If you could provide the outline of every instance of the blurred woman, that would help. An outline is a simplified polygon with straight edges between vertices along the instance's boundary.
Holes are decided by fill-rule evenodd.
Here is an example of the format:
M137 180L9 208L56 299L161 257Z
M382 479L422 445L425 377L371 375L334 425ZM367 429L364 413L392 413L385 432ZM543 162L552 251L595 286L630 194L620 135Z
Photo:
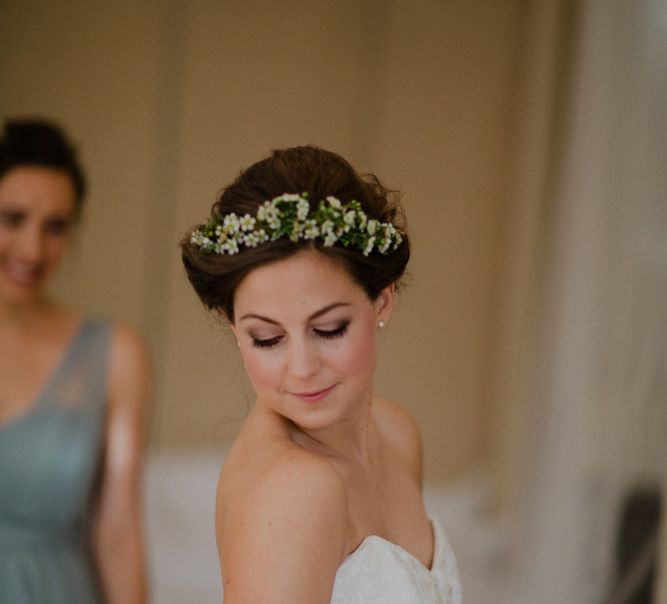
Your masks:
M145 569L139 493L140 461L150 386L148 355L138 335L128 326L86 316L53 300L45 289L68 247L82 207L86 184L74 150L57 126L38 120L8 120L0 141L0 602L11 604L90 604L109 603L138 604L146 601Z

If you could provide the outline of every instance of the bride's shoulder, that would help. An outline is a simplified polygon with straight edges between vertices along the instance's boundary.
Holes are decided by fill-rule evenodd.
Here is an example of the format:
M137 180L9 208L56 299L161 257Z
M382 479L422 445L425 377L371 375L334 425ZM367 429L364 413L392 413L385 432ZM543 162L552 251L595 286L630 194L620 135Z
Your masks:
M234 602L241 594L250 601L272 602L276 594L289 595L288 601L322 601L331 590L336 569L346 554L348 525L346 490L341 478L328 460L298 447L272 443L266 453L252 460L243 472L242 464L235 464L232 476L222 476L219 487L216 520L216 533L222 568L225 596ZM261 563L261 574L256 572Z
M380 432L390 448L409 468L416 477L421 478L422 454L422 446L421 433L418 425L411 413L406 407L400 404L380 397L375 397L373 407L373 413Z
M281 423L268 421L259 413L252 412L225 459L220 476L219 497L229 491L234 499L238 500L240 495L250 498L261 498L266 496L275 501L274 489L280 492L287 488L291 493L296 489L339 491L345 492L343 481L331 462L326 458L297 445Z
M266 496L275 502L275 496L287 488L290 492L305 489L311 492L325 489L330 495L337 491L345 492L343 480L330 461L293 443L277 442L269 442L257 443L254 450L248 449L230 452L234 455L228 468L226 462L223 467L221 478L223 482L228 478L234 483L234 498L238 498L241 493L247 493L248 497L259 498Z

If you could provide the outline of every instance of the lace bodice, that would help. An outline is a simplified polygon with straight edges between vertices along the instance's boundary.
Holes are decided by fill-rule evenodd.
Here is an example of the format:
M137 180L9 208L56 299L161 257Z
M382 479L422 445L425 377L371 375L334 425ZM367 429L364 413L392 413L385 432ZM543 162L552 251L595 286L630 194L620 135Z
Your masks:
M434 537L434 552L432 568L428 569L415 557L401 547L381 537L373 535L365 538L361 544L343 563L338 570L335 581L331 604L461 604L462 596L454 553L440 525L435 519L431 519Z

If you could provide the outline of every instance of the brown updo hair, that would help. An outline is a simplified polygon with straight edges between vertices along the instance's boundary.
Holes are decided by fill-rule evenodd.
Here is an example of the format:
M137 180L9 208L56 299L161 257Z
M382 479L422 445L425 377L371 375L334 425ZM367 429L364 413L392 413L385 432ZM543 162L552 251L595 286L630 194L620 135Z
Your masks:
M375 300L384 288L399 281L403 275L410 256L410 248L403 211L399 204L399 194L386 188L374 175L360 175L341 155L313 146L303 146L273 151L269 157L254 164L242 172L231 185L222 190L211 211L212 218L217 219L230 213L255 215L261 204L285 193L306 194L312 208L328 196L334 196L344 203L357 200L368 217L393 224L402 230L404 237L399 247L387 255L375 253L365 256L359 251L338 245L327 247L319 240L293 242L286 237L264 243L255 248L247 248L234 255L221 255L205 251L190 242L190 232L181 240L182 258L189 281L206 307L220 311L233 323L235 291L245 276L257 267L286 258L303 249L315 249L339 262L353 280L361 286L370 300Z

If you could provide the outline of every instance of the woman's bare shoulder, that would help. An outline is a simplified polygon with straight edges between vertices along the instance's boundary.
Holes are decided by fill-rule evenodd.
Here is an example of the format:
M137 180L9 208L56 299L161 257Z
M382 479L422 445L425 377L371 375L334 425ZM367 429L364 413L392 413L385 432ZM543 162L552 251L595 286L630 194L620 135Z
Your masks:
M311 452L288 440L269 434L258 437L244 439L242 434L230 451L221 471L218 496L224 506L229 491L230 499L238 501L240 497L257 498L266 495L274 495L271 491L275 488L307 489L311 491L325 489L331 494L337 491L345 492L344 482L334 467L326 458Z
M145 378L151 371L151 360L147 345L137 329L131 325L123 322L112 322L111 327L111 353L110 357L112 376L129 376Z
M150 353L144 340L137 330L128 324L120 322L113 322L111 328L111 344L109 360L108 377L109 398L111 407L125 407L128 412L143 414L147 413L147 406L152 394L152 383L153 373Z
M337 568L346 554L348 529L346 488L342 480L330 461L290 443L268 442L265 454L250 454L245 464L239 463L238 455L232 467L222 470L218 493L216 530L222 570L226 602L248 601L309 603L328 602Z
M378 397L374 401L374 414L381 433L390 446L408 466L413 473L421 480L422 462L422 446L421 433L418 425L409 410L401 404Z

